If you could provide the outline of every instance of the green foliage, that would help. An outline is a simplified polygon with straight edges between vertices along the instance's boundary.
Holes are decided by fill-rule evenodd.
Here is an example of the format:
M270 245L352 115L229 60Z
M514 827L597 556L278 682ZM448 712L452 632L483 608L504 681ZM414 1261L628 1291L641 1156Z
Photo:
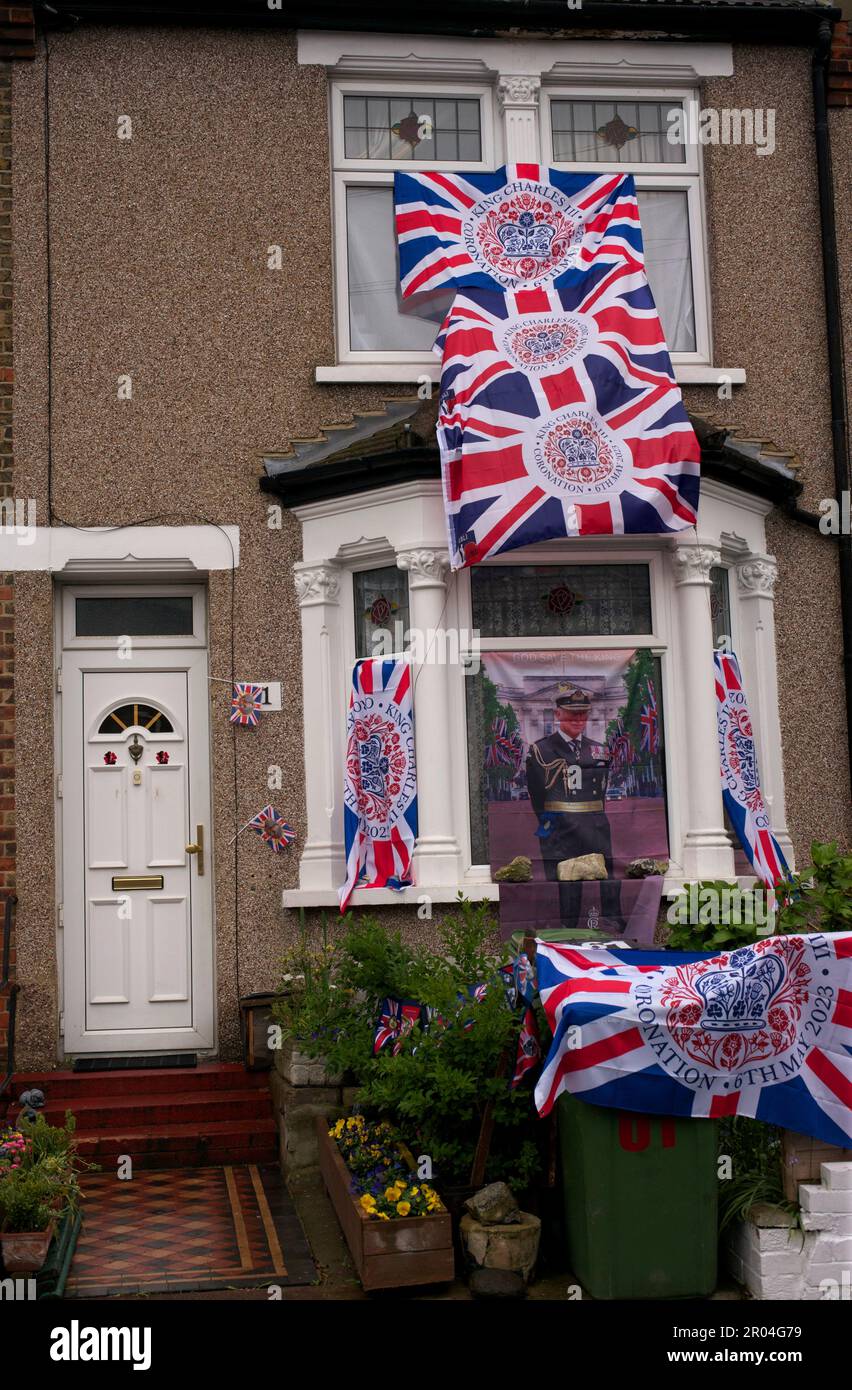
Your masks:
M282 1038L319 1039L321 1043L333 1029L341 1007L336 981L339 952L337 944L329 939L326 917L323 913L320 942L315 942L307 931L302 911L299 937L294 947L285 952L282 961L282 980L279 987L280 997L272 1007L272 1017L281 1029Z
M852 930L852 855L840 853L837 842L823 843L813 842L811 848L812 863L793 878L793 885L787 901L779 908L778 933L832 932Z
M55 1185L50 1175L37 1168L22 1168L15 1173L4 1178L0 1183L0 1230L19 1233L44 1231L54 1217L53 1202L57 1194Z
M719 1181L719 1196L720 1232L734 1221L746 1219L751 1208L759 1203L776 1205L792 1213L798 1210L797 1205L786 1198L783 1191L782 1170L781 1130L748 1117L737 1116L720 1122L719 1154L731 1158L731 1177Z
M45 1230L51 1218L77 1209L82 1197L79 1182L79 1172L96 1166L79 1158L75 1149L76 1122L71 1112L66 1112L65 1126L50 1126L41 1115L34 1121L19 1119L16 1130L7 1130L0 1138L0 1150L13 1148L15 1167L7 1162L0 1163L0 1229L23 1232Z
M341 945L339 985L345 1004L333 1041L324 1051L331 1071L352 1073L359 1087L359 1106L393 1123L417 1154L429 1154L437 1181L456 1183L468 1182L486 1102L494 1100L494 1132L487 1174L488 1180L502 1179L522 1189L539 1169L536 1117L529 1088L508 1089L516 1052L519 1018L507 1009L502 986L494 977L506 954L492 940L493 925L489 907L461 901L439 926L440 950L405 945L399 932L389 933L369 918L351 923ZM387 996L416 1001L434 1012L430 1028L416 1027L405 1037L398 1055L372 1053L380 1002ZM468 985L489 982L485 998L477 1003L467 998Z
M767 922L768 912L765 889L759 887L741 891L725 880L707 880L694 884L684 884L684 907L688 906L691 900L698 903L698 920L672 923L666 944L669 949L684 951L697 951L728 950L756 941L761 924Z

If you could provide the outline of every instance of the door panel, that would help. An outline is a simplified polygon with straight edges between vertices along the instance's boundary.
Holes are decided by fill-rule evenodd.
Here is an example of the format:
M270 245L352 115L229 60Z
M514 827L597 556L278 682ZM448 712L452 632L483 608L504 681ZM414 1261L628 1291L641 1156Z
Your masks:
M154 1051L213 1047L213 922L209 869L199 876L197 858L185 852L199 824L209 828L206 653L159 649L135 653L130 667L109 652L66 651L63 662L63 871L66 1047L69 1052Z
M184 773L187 746L187 693L185 672L109 672L85 672L83 683L83 711L89 784L93 789L110 784L110 795L89 794L84 837L92 849L87 856L86 897L99 902L99 930L90 932L87 953L86 1029L191 1027L192 1013L186 966L190 948L191 862L185 852L190 821ZM126 846L126 876L147 876L155 869L162 870L163 888L150 893L112 882L113 853L119 845ZM129 997L107 1004L100 982L116 974L120 955L122 972L129 969ZM151 733L150 706L167 714L173 733ZM104 711L110 707L121 710L124 726L103 734ZM123 945L119 949L110 941L109 912L102 897L115 892L112 926ZM157 910L157 893L168 896L169 911ZM157 755L170 759L168 765L157 762Z

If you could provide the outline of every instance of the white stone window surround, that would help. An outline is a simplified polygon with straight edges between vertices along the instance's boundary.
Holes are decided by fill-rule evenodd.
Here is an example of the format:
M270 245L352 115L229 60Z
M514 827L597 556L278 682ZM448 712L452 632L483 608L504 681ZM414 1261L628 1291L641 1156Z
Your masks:
M703 481L698 530L669 537L608 537L529 547L500 557L499 563L648 563L652 573L653 635L567 639L569 647L646 645L661 656L671 865L664 889L671 894L686 880L734 877L733 845L723 823L713 678L709 570L720 563L730 570L732 640L742 665L755 731L761 777L774 828L789 863L794 861L785 815L773 618L774 559L766 554L764 519L772 505L715 481ZM297 888L283 891L284 907L335 906L344 874L342 795L346 709L355 649L352 575L360 568L395 562L409 573L411 628L471 628L469 573L449 574L440 483L430 479L293 508L303 528L303 560L294 565L302 622L307 828ZM405 890L355 890L352 906L415 903L425 894L436 903L453 901L460 891L472 899L500 897L487 865L471 865L464 676L460 665L427 665L416 667L414 694L420 833L415 854L415 886ZM483 640L483 649L564 645L552 638Z
M425 377L437 382L441 369L432 357L408 352L354 352L349 349L345 192L350 185L391 181L392 161L355 161L342 158L342 94L348 90L416 90L418 83L426 95L444 86L448 94L477 94L482 101L483 167L506 161L547 161L550 156L549 98L595 92L599 97L694 96L697 84L708 77L733 73L732 49L728 44L669 44L652 41L480 40L432 36L300 32L298 36L298 62L325 66L331 80L331 123L336 260L335 307L338 341L336 364L316 367L316 382L414 382ZM711 324L704 207L698 182L690 187L689 214L697 337L695 352L672 354L676 377L681 384L719 384L723 376L738 385L745 382L745 369L716 367L710 360ZM640 186L662 188L681 178L669 167L639 174ZM494 117L493 93L500 118ZM693 153L700 165L700 148Z

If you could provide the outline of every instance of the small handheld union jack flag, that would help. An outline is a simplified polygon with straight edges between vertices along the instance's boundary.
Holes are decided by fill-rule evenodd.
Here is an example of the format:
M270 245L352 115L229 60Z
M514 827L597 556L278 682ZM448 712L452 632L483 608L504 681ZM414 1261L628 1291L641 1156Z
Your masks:
M515 1066L511 1084L512 1090L518 1085L526 1074L536 1067L542 1056L539 1026L534 1010L528 1006L525 1011L519 1035Z
M373 1052L376 1056L390 1044L392 1055L397 1055L401 1049L403 1039L421 1019L421 1004L413 1002L406 1002L390 997L383 1000L374 1038Z
M642 706L640 718L642 726L642 732L641 749L653 755L657 753L659 746L657 708L653 684L649 679L648 684L648 703Z
M259 720L259 714L263 707L263 686L247 682L235 682L231 705L230 723L245 727L257 727Z
M295 831L273 807L268 805L247 823L247 828L253 829L261 838L277 854L295 840Z

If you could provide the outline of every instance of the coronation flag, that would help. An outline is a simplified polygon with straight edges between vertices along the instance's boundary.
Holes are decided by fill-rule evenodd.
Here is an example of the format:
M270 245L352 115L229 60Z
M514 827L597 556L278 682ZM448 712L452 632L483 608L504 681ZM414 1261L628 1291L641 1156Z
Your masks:
M729 818L757 876L765 886L773 888L789 879L790 871L782 851L771 829L769 815L761 791L753 731L738 661L734 654L716 651L714 657L717 720L723 800Z
M491 175L397 174L396 187L403 295L454 285L458 291L434 346L443 363L438 428L450 553L454 569L542 540L592 534L657 533L694 525L698 500L699 447L685 411L646 274L635 191L631 175L569 175L535 165L515 165Z
M545 1116L563 1090L599 1106L656 1114L713 1118L740 1114L846 1147L852 1145L852 932L767 938L729 952L699 953L572 948L538 941L536 961L540 996L553 1033L553 1042L536 1090L537 1109Z
M411 882L411 858L417 833L417 794L411 671L407 659L367 659L355 662L347 726L346 771L344 793L344 831L347 867L346 881L339 891L340 911L344 912L354 887L401 889Z

